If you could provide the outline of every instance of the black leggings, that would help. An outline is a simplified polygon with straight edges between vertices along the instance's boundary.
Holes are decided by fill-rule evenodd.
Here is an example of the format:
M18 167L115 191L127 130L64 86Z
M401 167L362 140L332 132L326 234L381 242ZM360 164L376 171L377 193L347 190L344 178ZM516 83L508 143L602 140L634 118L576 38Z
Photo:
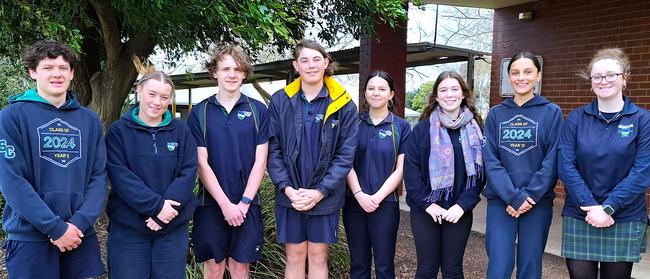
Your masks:
M633 264L632 262L602 262L582 260L572 259L567 258L566 261L569 273L571 279L596 279L599 271L599 262L600 264L600 279L618 279L631 278L631 275Z
M471 229L473 217L471 211L465 213L456 224L451 223L444 221L442 225L434 222L432 217L424 211L419 209L412 209L410 213L411 219L411 226L414 238L416 248L417 262L416 279L427 278L435 278L441 269L443 278L447 279L452 278L464 278L463 267L463 257Z

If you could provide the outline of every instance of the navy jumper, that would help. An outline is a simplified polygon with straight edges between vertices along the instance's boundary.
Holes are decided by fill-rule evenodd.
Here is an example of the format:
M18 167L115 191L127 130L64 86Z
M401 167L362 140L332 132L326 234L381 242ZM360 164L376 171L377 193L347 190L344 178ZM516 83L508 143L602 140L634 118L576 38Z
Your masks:
M166 119L159 127L148 127L137 118L138 106L132 108L109 127L106 137L108 160L108 171L112 186L108 201L107 212L112 227L126 228L143 235L162 235L180 226L187 226L196 206L195 198L192 192L195 183L197 167L196 145L187 125L172 118L168 111ZM182 204L177 210L179 214L159 231L152 231L145 225L145 220L158 214L163 207L164 200L174 200Z
M166 112L160 125L153 127L148 126L138 118L139 106L134 106L109 127L106 138L108 157L108 171L112 186L107 208L107 212L110 220L107 246L108 254L109 276L113 278L157 278L163 274L169 276L183 276L188 248L188 225L194 211L196 203L193 193L197 168L197 160L196 145L188 127L182 122L172 119L171 112ZM146 226L146 220L157 215L163 207L164 200L174 200L181 204L175 207L179 214L167 224L156 222L163 228L155 232Z
M480 193L485 184L485 175L476 175L475 187L467 188L467 175L460 136L460 129L445 129L449 136L453 147L454 157L454 179L453 190L448 199L442 199L434 203L447 210L457 203L465 212L456 224L445 221L441 224L434 222L433 218L425 210L433 203L425 201L432 191L429 176L429 157L431 148L430 121L425 120L419 122L413 130L405 146L404 180L407 193L407 202L411 208L411 226L416 244L417 262L416 278L435 278L441 269L444 278L463 278L462 264L465 250L473 220L473 209L480 200Z
M404 181L407 194L406 200L411 209L424 211L433 203L425 201L431 192L429 173L429 152L431 149L429 128L430 130L430 120L425 120L419 122L413 130L409 138L405 147L404 176ZM467 176L462 152L455 153L460 150L456 147L454 155L454 180L453 191L447 200L442 199L436 203L443 208L447 209L457 203L465 212L472 211L480 200L480 194L485 184L485 180L476 180L476 187L466 189ZM453 143L458 141L460 134L459 130L447 130Z
M563 129L559 145L559 172L566 189L567 195L562 215L584 220L586 214L579 206L610 205L614 210L613 218L617 223L634 221L647 222L647 214L645 192L650 182L650 114L645 110L640 108L624 97L625 103L619 117L608 123L599 115L597 100L571 112Z

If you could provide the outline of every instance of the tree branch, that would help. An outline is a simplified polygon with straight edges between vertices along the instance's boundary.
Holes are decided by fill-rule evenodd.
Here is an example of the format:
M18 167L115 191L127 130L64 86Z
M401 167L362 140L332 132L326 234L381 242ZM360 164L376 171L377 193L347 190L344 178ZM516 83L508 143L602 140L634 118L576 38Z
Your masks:
M94 8L100 23L102 38L106 52L107 66L115 65L119 60L122 47L120 32L120 27L112 9L107 2L98 0L92 0L91 3Z
M253 82L252 84L254 88L255 88L262 97L268 106L271 99L271 95L265 90L260 86L258 82Z

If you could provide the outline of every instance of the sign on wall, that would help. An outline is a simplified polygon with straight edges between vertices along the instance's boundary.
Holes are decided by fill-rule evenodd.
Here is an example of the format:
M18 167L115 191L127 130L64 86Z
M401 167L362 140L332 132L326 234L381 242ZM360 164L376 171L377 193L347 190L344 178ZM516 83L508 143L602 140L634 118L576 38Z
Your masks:
M509 78L507 67L511 59L512 58L506 58L501 60L500 82L500 86L499 93L501 97L510 97L514 96L514 91L510 83ZM541 79L535 86L534 94L538 95L541 94L542 81ZM543 58L537 54L537 58L539 62L543 72L544 63L543 62Z

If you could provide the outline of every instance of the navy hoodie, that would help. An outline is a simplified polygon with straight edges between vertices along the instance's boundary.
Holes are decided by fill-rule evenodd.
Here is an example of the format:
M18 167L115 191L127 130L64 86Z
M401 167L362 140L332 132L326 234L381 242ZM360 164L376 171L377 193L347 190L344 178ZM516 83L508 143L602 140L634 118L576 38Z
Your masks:
M0 189L6 202L3 214L3 228L8 234L8 239L24 241L45 241L60 238L68 228L67 222L72 223L86 235L94 234L93 225L103 210L106 192L106 156L101 123L96 114L90 110L80 106L72 92L67 92L67 100L61 107L57 108L38 95L34 88L9 99L10 105L0 112Z
M520 107L510 98L506 99L500 104L491 109L486 120L485 129L486 143L483 147L486 173L488 180L486 188L483 193L489 202L500 201L517 209L523 204L527 197L531 197L538 206L552 206L557 178L557 143L563 120L561 109L542 96L536 95Z
M138 107L133 107L118 120L111 125L107 133L106 140L108 159L108 171L111 182L111 191L108 202L107 211L111 224L111 228L120 227L126 227L143 234L163 234L177 227L186 225L193 214L196 204L193 192L195 185L197 166L197 153L196 144L188 127L183 123L172 119L171 113L167 111L161 124L157 127L149 127L137 118ZM146 225L145 220L159 213L166 199L173 200L181 203L178 216L158 231L152 231Z
M587 215L578 206L609 205L616 211L612 216L616 222L640 221L645 222L647 218L645 196L645 192L650 182L650 114L645 110L638 107L625 97L625 103L620 115L615 117L609 123L599 114L597 100L571 112L563 128L559 143L559 174L565 185L567 196L562 215L582 219Z

